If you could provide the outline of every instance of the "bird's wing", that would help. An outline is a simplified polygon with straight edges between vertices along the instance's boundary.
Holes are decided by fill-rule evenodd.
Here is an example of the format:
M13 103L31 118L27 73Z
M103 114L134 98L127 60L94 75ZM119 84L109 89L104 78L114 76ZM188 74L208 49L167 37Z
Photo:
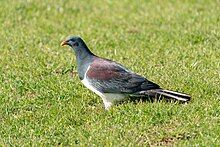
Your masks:
M133 72L122 66L122 65L112 61L105 59L100 58L96 58L92 63L89 68L86 74L86 77L90 84L100 91L106 93L122 93L131 94L139 91L159 88L160 87L156 84L147 80L147 79Z

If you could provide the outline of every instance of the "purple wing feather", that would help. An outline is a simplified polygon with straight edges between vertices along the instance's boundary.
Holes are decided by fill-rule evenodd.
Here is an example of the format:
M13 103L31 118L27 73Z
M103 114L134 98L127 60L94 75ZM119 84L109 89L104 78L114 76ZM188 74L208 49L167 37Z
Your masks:
M105 59L99 58L95 58L87 72L87 78L91 84L99 90L105 93L124 93L131 94L139 91L153 89L158 89L159 87L158 85L154 83L149 81L145 78L133 72L122 66L122 65L112 61Z

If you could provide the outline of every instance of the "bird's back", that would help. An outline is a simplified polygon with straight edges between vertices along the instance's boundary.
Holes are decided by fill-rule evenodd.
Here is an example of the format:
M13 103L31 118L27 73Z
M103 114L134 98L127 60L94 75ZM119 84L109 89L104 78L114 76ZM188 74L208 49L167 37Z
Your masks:
M89 66L86 73L86 77L91 84L92 85L98 90L104 93L119 93L130 94L145 90L154 89L158 89L159 87L158 85L135 73L118 63L107 59L96 57L95 57L92 62Z

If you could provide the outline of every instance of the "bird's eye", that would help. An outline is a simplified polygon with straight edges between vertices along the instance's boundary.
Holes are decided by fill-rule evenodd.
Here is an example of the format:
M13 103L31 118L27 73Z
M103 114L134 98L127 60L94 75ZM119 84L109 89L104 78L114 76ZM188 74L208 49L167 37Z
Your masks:
M79 46L79 44L80 43L76 42L72 45L77 46Z

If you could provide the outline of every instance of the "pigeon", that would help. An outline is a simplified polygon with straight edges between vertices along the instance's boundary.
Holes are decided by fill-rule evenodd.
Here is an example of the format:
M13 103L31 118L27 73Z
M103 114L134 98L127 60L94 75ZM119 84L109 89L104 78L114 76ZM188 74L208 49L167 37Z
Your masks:
M102 58L92 53L83 40L83 39L77 36L69 37L61 43L61 46L69 45L75 53L76 57L77 67L77 71L80 79L83 84L89 89L101 97L103 101L105 109L109 109L112 105L130 98L131 97L138 98L142 97L157 98L164 97L170 99L186 102L190 100L191 96L187 94L177 92L169 90L162 89L159 85L132 71L127 68L119 63L112 61L108 59Z

